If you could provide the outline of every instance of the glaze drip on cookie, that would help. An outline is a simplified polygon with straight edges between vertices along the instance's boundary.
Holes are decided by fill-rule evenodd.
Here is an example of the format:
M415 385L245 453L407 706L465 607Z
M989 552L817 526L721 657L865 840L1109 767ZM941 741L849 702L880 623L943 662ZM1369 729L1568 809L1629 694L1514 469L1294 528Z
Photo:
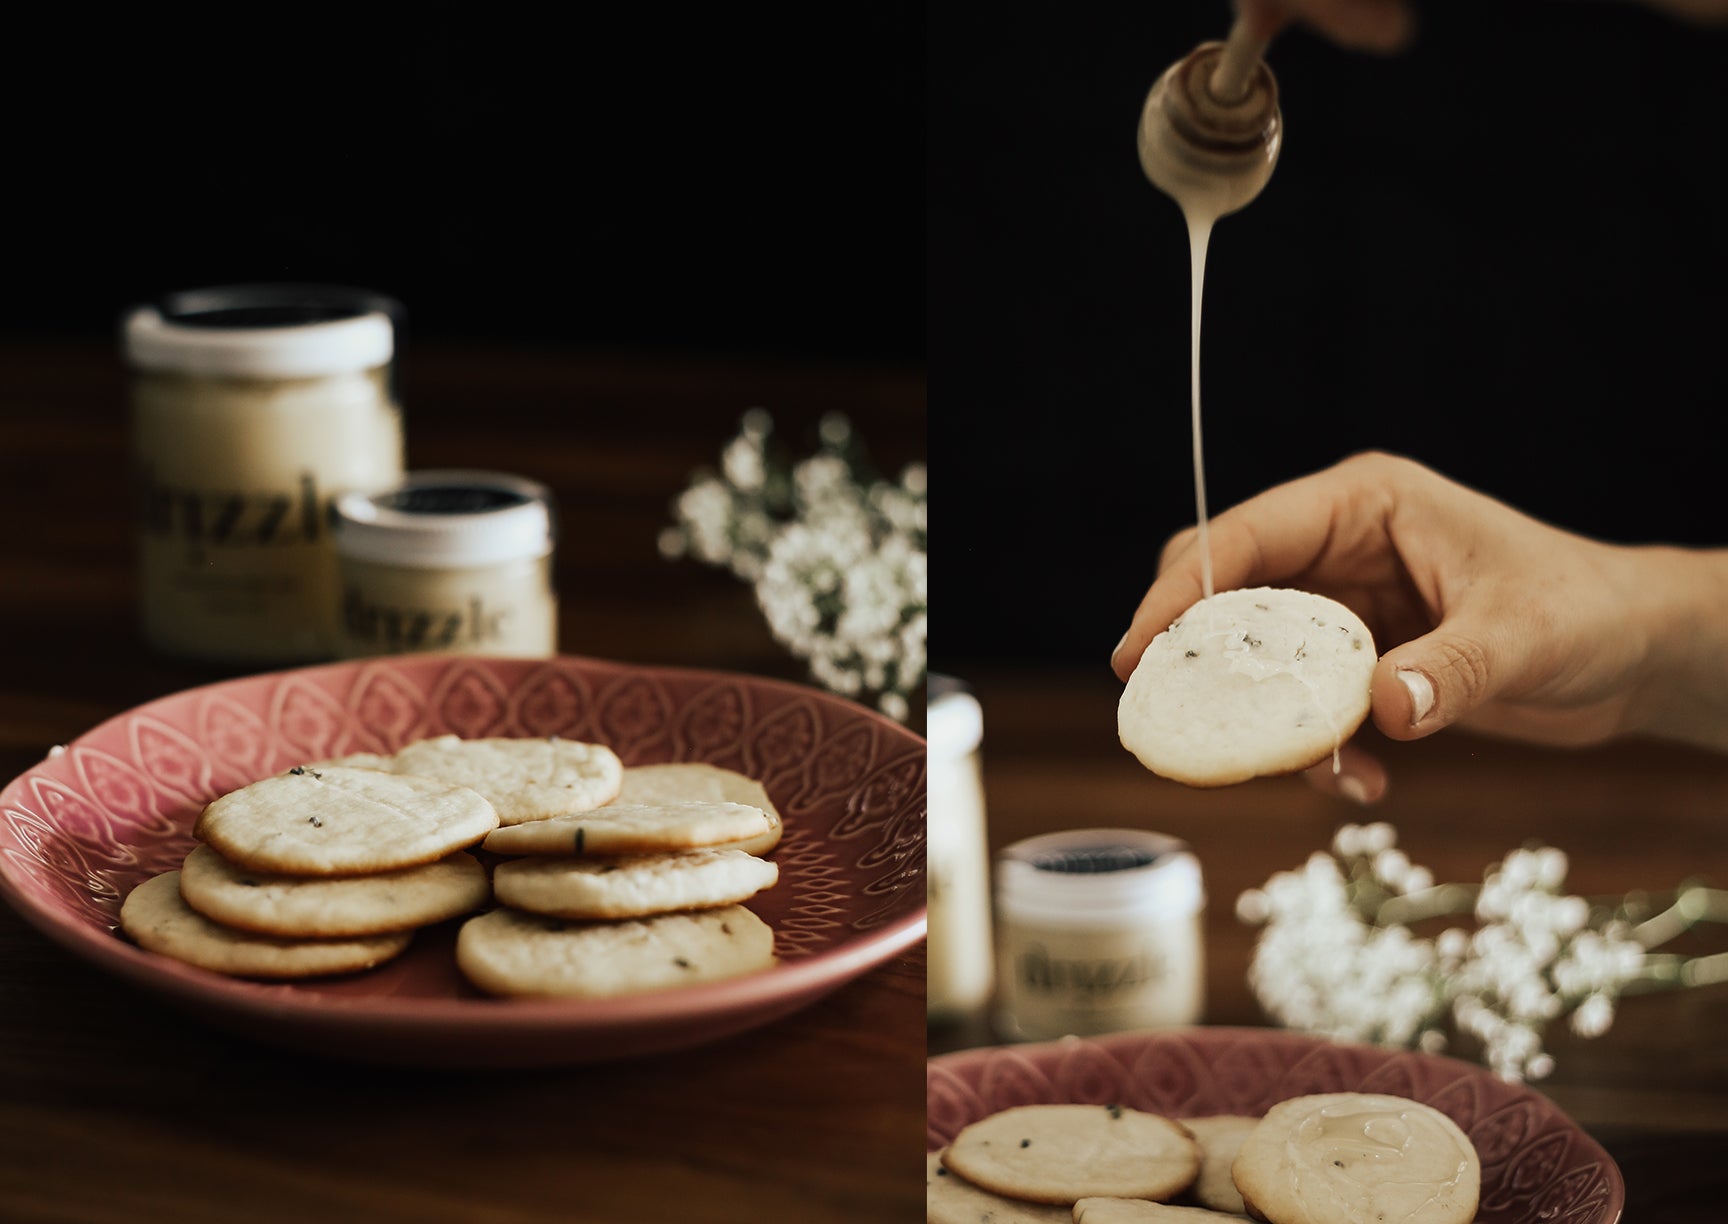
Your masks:
M1263 1217L1285 1224L1336 1224L1340 1221L1371 1221L1375 1224L1464 1224L1474 1218L1480 1191L1480 1162L1473 1145L1454 1121L1429 1106L1398 1096L1340 1093L1299 1098L1276 1105L1244 1143L1233 1166L1233 1176L1246 1202Z

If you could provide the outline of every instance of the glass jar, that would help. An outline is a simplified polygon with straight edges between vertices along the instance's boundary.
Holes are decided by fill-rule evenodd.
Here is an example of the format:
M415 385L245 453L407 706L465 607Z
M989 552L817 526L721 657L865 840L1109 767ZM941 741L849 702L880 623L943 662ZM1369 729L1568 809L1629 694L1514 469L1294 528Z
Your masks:
M927 890L928 914L927 1012L932 1022L954 1020L982 1010L990 997L994 977L985 802L979 755L983 726L981 708L975 697L950 677L929 677Z
M334 627L335 560L326 521L332 497L346 490L377 490L398 482L403 472L402 421L391 378L400 305L376 294L330 286L230 286L176 294L130 311L122 329L125 356L133 371L130 436L139 511L141 624L148 643L169 654L228 663L294 663L329 658Z
M1165 835L1137 830L1081 829L1034 837L1006 847L996 859L996 894L998 981L996 1024L1004 1038L1039 1040L1198 1023L1203 1012L1204 982L1201 925L1204 895L1199 863L1183 842Z
M333 522L339 567L339 610L336 646L341 658L432 650L541 658L556 653L558 611L552 571L556 524L550 491L541 484L502 473L462 470L414 472L392 489L373 494L352 493L337 499Z

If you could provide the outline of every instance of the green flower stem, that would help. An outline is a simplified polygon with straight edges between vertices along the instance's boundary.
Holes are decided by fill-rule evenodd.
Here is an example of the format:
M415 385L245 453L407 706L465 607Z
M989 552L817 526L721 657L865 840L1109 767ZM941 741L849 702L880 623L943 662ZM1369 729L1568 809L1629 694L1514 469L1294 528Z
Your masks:
M1651 954L1646 957L1641 976L1628 986L1628 993L1639 993L1717 984L1728 981L1728 952L1695 957L1687 957L1675 954Z
M1409 925L1428 919L1443 916L1473 913L1480 886L1446 883L1408 894L1392 896L1378 906L1374 914L1374 922L1376 926Z
M1693 887L1681 890L1671 906L1632 928L1632 937L1647 948L1657 947L1676 937L1700 922L1706 921L1728 923L1728 890Z
M1696 986L1717 984L1728 980L1728 952L1692 958L1682 966L1681 980L1684 986Z

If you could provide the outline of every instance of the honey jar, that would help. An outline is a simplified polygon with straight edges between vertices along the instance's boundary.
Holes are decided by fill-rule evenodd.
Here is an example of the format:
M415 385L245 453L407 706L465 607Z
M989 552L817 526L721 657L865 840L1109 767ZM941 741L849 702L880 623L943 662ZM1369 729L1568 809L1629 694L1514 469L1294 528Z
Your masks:
M400 305L362 290L318 286L250 285L181 292L130 311L123 324L123 349L133 373L130 430L140 556L141 621L147 642L168 654L227 663L278 664L329 658L334 627L335 558L327 523L331 499L344 491L384 489L400 480L404 463L401 413L391 378Z
M1204 990L1201 920L1204 896L1199 862L1182 841L1155 832L1121 829L1077 829L1022 840L1003 849L996 862L997 1028L1008 1039L1035 1040L1192 1024L1202 1017Z
M339 571L336 646L341 657L432 651L535 657L557 653L558 604L553 581L555 518L552 495L544 485L509 474L466 470L430 470L410 474L394 487L374 494L350 493L336 500L333 524Z

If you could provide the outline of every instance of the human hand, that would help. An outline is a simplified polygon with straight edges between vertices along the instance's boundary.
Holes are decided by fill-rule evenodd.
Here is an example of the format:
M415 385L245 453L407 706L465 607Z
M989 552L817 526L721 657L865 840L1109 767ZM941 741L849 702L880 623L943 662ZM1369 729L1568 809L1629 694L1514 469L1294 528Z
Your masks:
M1303 23L1342 47L1389 54L1409 44L1415 31L1415 14L1408 0L1240 0L1238 10L1254 36L1265 42L1290 22ZM1706 23L1728 22L1728 0L1643 0L1648 6L1688 20Z
M1414 14L1406 0L1240 0L1238 11L1251 34L1263 41L1270 40L1278 31L1291 22L1305 24L1343 47L1379 52L1394 52L1409 43L1414 29Z
M1210 537L1215 590L1258 585L1292 586L1340 600L1367 622L1381 655L1371 682L1372 719L1391 740L1414 740L1456 723L1491 733L1552 745L1585 745L1636 729L1728 749L1728 638L1719 609L1728 605L1728 554L1609 545L1559 531L1408 459L1372 452L1266 491L1212 519ZM1149 641L1203 596L1201 561L1193 528L1166 544L1159 571L1111 660L1117 675L1126 681ZM1387 786L1383 767L1360 749L1346 748L1336 777L1330 760L1308 774L1316 786L1364 802L1379 798Z

